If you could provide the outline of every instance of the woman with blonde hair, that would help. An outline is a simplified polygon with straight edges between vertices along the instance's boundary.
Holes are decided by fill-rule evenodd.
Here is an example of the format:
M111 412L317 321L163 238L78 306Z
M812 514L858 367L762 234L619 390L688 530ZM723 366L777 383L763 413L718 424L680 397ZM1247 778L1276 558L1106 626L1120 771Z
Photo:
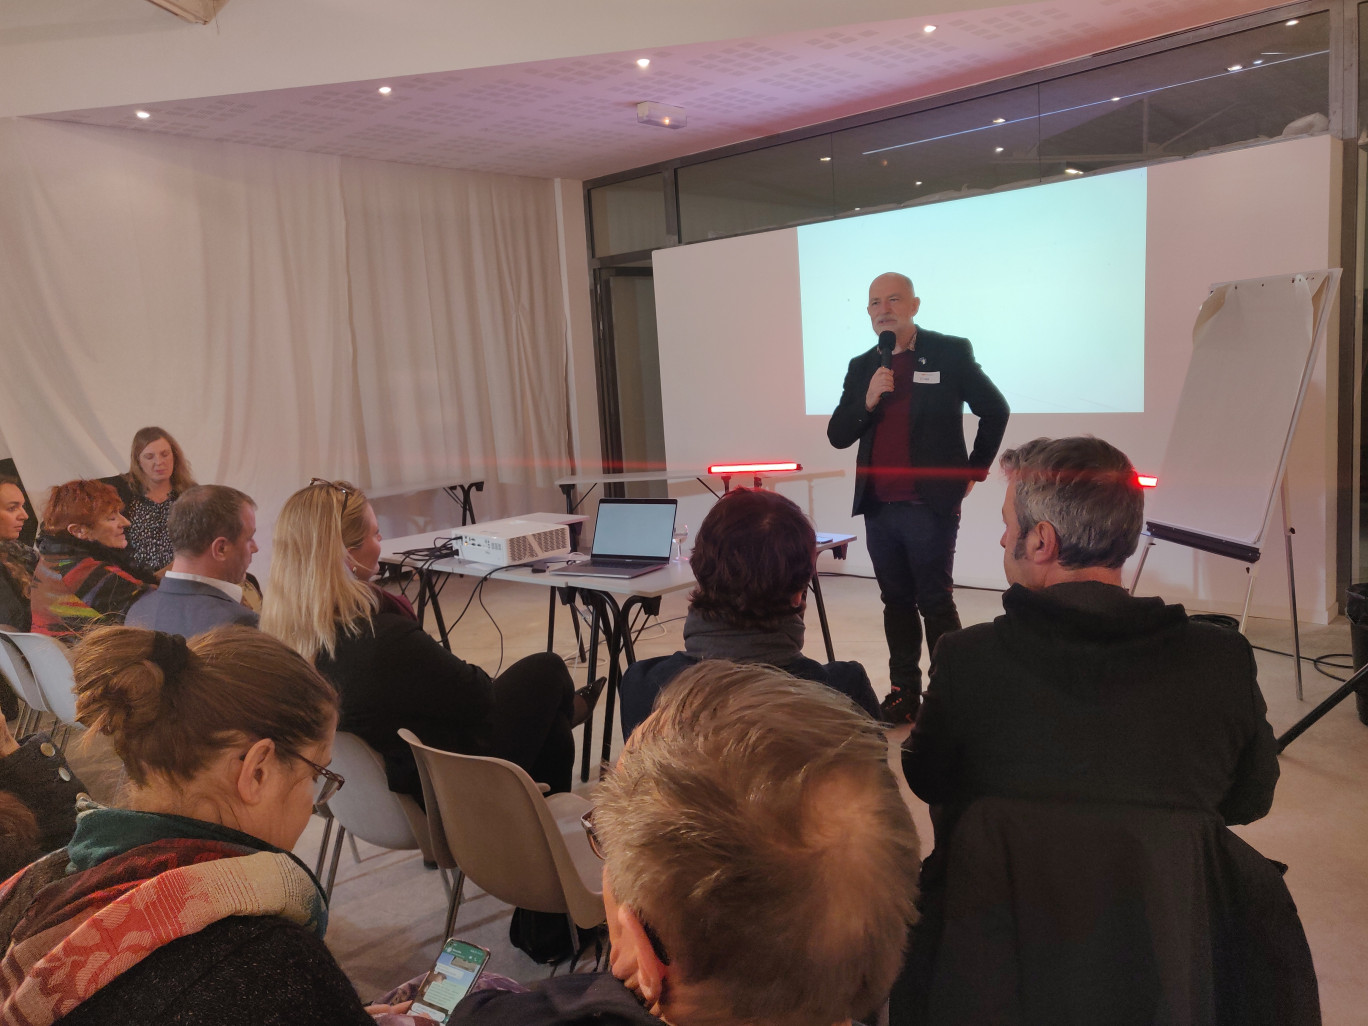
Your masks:
M75 654L77 717L95 733L108 735L128 774L125 806L115 809L81 798L75 833L67 847L38 860L0 886L0 937L8 938L0 965L0 1021L70 1026L121 1022L210 1022L224 1026L299 1023L375 1024L322 940L327 918L325 899L313 875L291 852L315 806L344 784L329 768L337 712L336 691L307 662L279 642L248 627L218 628L192 639L122 626L91 632Z
M261 629L283 640L312 663L338 688L342 705L339 729L358 735L384 757L390 789L422 800L421 785L410 749L395 733L406 726L431 746L465 754L492 755L515 763L554 791L569 791L574 750L571 728L588 717L601 684L576 693L566 664L553 653L539 653L517 661L495 681L482 669L455 656L424 631L405 602L369 583L378 570L382 542L376 516L364 494L349 482L316 479L288 499L274 527L271 580L262 613Z
M178 496L196 484L189 462L174 437L159 426L147 426L136 431L131 445L129 471L103 480L118 489L129 524L127 531L130 561L140 570L157 574L172 562L174 555L167 528L167 520L171 509Z

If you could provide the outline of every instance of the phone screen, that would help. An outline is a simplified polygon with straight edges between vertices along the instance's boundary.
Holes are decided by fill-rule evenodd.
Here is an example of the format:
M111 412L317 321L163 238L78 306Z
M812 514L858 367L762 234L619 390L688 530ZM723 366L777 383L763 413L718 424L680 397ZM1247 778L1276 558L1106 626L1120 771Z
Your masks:
M433 969L424 981L412 1005L410 1014L424 1014L440 1023L445 1023L456 1006L469 991L482 970L489 956L487 949L452 938L446 941Z

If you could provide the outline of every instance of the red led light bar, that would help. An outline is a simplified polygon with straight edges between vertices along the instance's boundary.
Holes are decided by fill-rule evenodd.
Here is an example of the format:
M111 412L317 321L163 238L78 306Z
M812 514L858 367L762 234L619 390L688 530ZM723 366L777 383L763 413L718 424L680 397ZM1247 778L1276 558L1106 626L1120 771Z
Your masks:
M1142 488L1153 488L1157 486L1158 480L1156 476L1151 475L1137 474L1137 481Z
M743 474L794 472L802 470L801 463L791 462L770 462L719 464L710 465L707 469L709 475L726 476Z

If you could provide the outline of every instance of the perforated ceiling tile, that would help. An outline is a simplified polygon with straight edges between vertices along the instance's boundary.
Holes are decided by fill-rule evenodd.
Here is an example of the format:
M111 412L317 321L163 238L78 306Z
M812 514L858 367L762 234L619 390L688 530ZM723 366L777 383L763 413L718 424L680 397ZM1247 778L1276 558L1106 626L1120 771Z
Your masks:
M985 78L1009 61L1018 66L1033 55L1051 63L1117 44L1141 31L1151 36L1256 10L1263 0L1082 0L1051 0L940 17L936 34L923 33L924 17L762 38L675 46L653 51L582 56L553 61L148 104L152 119L137 122L131 105L46 115L54 120L179 136L523 175L591 177L819 122L829 117L907 100L955 84ZM636 123L635 104L644 99L685 107L689 126L673 132ZM634 64L640 55L652 58L645 72ZM377 93L381 83L393 87L388 97Z

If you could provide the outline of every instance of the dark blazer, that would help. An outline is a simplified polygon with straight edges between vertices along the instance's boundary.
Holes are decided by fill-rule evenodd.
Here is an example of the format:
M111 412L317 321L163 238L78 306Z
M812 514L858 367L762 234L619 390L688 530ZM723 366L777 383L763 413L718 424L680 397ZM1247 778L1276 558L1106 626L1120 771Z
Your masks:
M190 637L224 624L239 624L258 627L259 615L213 586L199 582L167 577L159 587L136 601L129 610L125 622L129 626L156 630Z
M940 514L956 512L971 480L984 480L1001 443L1010 413L1009 405L975 360L969 340L918 327L915 346L918 372L940 373L939 383L914 383L912 397L910 450L911 466L922 471L916 475L916 486L921 499ZM882 404L870 412L864 407L868 385L880 363L877 346L851 360L838 406L830 419L827 431L830 444L842 450L859 441L853 515L864 514L875 426L881 417ZM972 453L965 448L962 416L965 403L980 420Z

